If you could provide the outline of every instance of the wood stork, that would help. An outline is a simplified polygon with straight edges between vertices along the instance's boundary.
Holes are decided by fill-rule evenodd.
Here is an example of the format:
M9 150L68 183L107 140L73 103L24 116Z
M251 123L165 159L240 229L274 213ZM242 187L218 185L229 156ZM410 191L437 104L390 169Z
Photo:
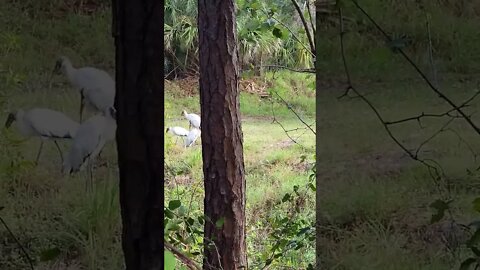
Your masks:
M45 139L52 139L58 150L63 164L63 154L57 142L57 139L73 138L79 128L79 124L67 116L60 112L44 108L36 108L25 111L21 108L15 112L9 113L5 126L8 129L15 120L15 125L21 134L26 137L41 137L41 142L36 159L35 163L38 164L43 145Z
M187 137L189 132L189 131L184 128L176 126L172 127L167 127L166 132L169 133L170 133L176 136L176 139L175 144L177 141L179 136L180 137Z
M201 120L200 116L194 113L188 113L184 110L183 109L182 115L188 120L190 124L189 128L192 128L192 126L198 129L200 129L200 126Z
M115 82L111 76L106 72L97 68L89 67L75 68L67 57L61 56L57 61L52 74L56 74L63 73L68 79L71 85L80 92L81 96L80 113L80 122L82 122L82 116L85 105L96 111L105 112L109 107L113 107L115 94Z
M106 143L115 139L116 125L116 112L113 107L109 107L104 113L103 115L96 115L90 118L80 125L72 143L70 150L64 162L62 170L62 174L70 174L78 172L86 163L87 165L90 176L90 186L93 186L93 163L98 155L101 151Z
M201 133L200 129L193 127L189 132L185 141L185 148L188 147L193 146L193 145L200 135Z

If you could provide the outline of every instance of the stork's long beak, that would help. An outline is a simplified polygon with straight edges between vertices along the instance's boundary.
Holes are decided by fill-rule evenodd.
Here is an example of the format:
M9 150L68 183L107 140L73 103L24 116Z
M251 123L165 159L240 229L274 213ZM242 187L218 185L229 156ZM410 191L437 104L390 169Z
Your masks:
M12 113L11 112L8 116L7 121L6 119L5 127L8 129L11 125L15 119L15 115Z
M49 77L48 82L49 88L51 88L51 85L53 77L56 74L58 74L61 68L61 62L59 61L57 61Z

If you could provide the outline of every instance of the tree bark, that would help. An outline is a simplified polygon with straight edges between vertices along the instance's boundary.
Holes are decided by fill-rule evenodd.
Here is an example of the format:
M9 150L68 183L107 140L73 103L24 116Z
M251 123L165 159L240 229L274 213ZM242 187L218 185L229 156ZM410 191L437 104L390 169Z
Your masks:
M122 236L122 243L127 270L150 270L163 268L163 217L162 213L163 207L162 191L163 185L163 93L162 82L163 60L162 56L163 48L162 32L163 22L161 1L155 0L113 0L113 33L115 38L116 54L116 88L115 107L117 111L117 134L116 134L120 180L120 201L123 227Z
M245 185L242 137L239 103L239 74L235 11L235 5L233 0L199 0L198 7L200 78L201 124L202 153L205 191L204 208L205 214L211 222L205 221L204 269L220 269L229 270L247 268L245 233ZM224 219L224 223L216 221Z

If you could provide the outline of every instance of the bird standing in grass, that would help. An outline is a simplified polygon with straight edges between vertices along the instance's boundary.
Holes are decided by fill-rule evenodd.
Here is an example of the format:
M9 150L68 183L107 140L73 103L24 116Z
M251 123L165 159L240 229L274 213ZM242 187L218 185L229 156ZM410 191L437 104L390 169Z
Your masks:
M200 126L201 120L200 116L194 113L187 113L184 109L182 113L182 114L189 122L190 123L189 128L192 128L192 126L198 129L200 129Z
M184 128L176 126L172 127L167 127L166 132L169 133L170 133L176 136L176 139L175 144L177 141L179 136L180 137L187 137L189 132L189 131Z
M58 150L63 164L63 154L56 140L59 139L69 139L74 137L79 127L79 124L62 113L57 111L43 108L35 108L27 111L20 109L15 112L10 113L5 124L5 128L9 128L14 121L17 128L22 135L26 137L41 137L41 142L35 163L38 164L43 145L45 139L52 139Z
M58 74L61 72L66 76L73 87L80 91L81 96L80 113L80 122L82 122L82 115L85 106L88 106L96 111L103 112L114 105L115 89L115 83L112 77L106 71L91 67L75 68L67 57L61 56L57 61L52 74Z
M193 145L200 135L201 133L200 129L193 127L189 132L185 141L185 148L188 147L193 146Z
M103 115L97 115L92 117L80 125L80 126L74 139L67 157L63 165L62 173L67 174L71 174L79 171L86 162L89 171L90 179L90 186L93 187L93 164L96 158L103 148L106 143L115 139L116 125L116 112L113 107L109 107L104 113ZM86 183L86 187L88 187L88 183Z

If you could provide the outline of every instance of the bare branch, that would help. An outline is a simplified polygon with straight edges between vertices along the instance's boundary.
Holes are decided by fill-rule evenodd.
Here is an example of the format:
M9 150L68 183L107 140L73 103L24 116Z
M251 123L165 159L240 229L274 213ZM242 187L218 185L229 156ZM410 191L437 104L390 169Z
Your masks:
M313 20L313 16L311 10L311 4L310 0L306 0L308 1L306 3L309 16L309 18L313 34L314 38L316 35L316 33L315 24Z
M202 268L194 261L188 257L182 252L166 241L164 241L164 247L175 255L178 259L190 269L195 270L202 270Z
M285 66L277 65L263 65L262 68L266 67L269 68L275 68L286 69L294 72L303 73L308 73L315 74L315 69L296 69Z
M289 27L281 21L276 18L275 16L271 15L269 15L266 11L262 10L267 16L269 16L280 24L288 30L291 34L294 39L305 48L305 50L311 54L313 56L315 56L315 52L311 50L311 48L309 49L307 45L301 41Z
M346 59L344 45L344 36L345 34L343 22L343 15L342 10L343 9L339 8L339 16L341 29L340 32L340 41L341 51L345 72L347 77L348 85L345 96L349 91L353 91L357 97L358 97L369 106L383 126L389 137L412 159L424 165L428 170L431 175L433 180L436 181L442 178L442 174L440 172L441 168L430 164L425 160L419 159L417 155L413 153L399 141L390 129L388 125L374 105L352 85L351 78L348 71L348 65Z
M282 98L276 91L271 91L276 94L281 101L286 105L288 109L292 111L301 122L314 134L316 134L316 133L299 115L291 106L291 105Z
M301 10L301 9L296 0L291 0L291 1L295 8L298 14L299 15L306 32L309 43L311 48L311 51L315 57L316 54L315 45L307 23L305 18Z
M0 215L0 221L8 232L15 241L21 250L28 262L31 269L34 270L33 260L31 258L28 254L23 246L15 236L6 223ZM2 207L1 207L0 210L4 208Z
M397 49L400 53L412 66L420 75L434 92L442 99L444 100L459 113L468 124L475 130L478 135L480 135L480 129L471 119L471 118L464 113L459 106L458 106L450 99L443 93L432 84L432 83L422 71L404 51L400 48ZM388 41L392 41L392 39L376 22L358 3L356 0L351 0L358 9L372 22L375 26L385 37Z

